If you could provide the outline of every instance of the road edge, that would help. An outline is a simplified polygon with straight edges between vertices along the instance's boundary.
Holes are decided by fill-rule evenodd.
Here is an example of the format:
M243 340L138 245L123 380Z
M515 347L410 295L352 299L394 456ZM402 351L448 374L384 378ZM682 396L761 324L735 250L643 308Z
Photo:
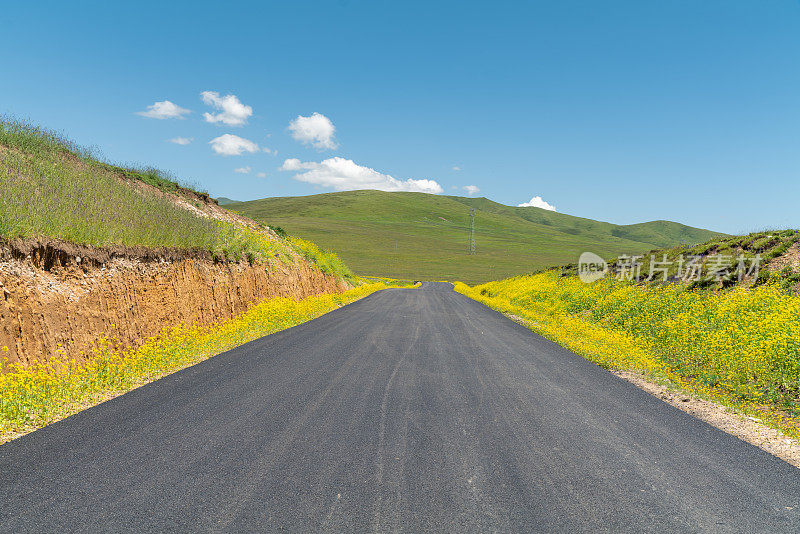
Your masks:
M800 440L789 437L779 430L765 424L758 418L746 415L722 404L702 398L665 381L656 382L651 377L635 372L602 368L666 403L720 430L752 445L800 469ZM501 312L507 318L527 328L532 330L527 320L511 313Z

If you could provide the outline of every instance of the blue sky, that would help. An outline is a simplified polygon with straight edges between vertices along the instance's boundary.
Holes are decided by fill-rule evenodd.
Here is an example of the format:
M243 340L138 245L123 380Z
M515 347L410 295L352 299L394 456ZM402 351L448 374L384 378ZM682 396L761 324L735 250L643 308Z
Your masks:
M110 2L17 2L5 5L0 15L0 111L64 132L81 144L97 146L109 161L155 165L207 189L212 195L246 199L324 192L366 183L466 195L465 186L477 186L477 194L512 206L539 196L560 212L619 223L666 219L727 232L800 225L800 1L792 0L465 2L393 2L344 0L329 2L236 3ZM258 145L259 152L225 156L215 153L210 141L229 133ZM183 119L153 119L136 114L163 100L190 111ZM232 95L253 113L219 110L203 102L202 92ZM336 129L332 138L323 119L304 120L295 140L290 123L319 112ZM166 141L177 137L193 139L187 146Z

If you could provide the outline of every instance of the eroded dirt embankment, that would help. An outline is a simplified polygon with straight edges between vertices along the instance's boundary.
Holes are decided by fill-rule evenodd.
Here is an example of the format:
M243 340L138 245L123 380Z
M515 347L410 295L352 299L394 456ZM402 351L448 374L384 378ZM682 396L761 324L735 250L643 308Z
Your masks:
M298 259L296 264L288 265L277 262L272 266L216 261L208 252L120 247L85 247L50 239L0 242L0 357L5 356L12 362L27 364L35 360L46 361L55 357L84 358L92 355L90 349L104 333L126 347L137 347L145 340L181 323L203 325L244 312L251 304L270 297L285 296L299 299L325 292L340 292L351 286L321 272L310 264Z

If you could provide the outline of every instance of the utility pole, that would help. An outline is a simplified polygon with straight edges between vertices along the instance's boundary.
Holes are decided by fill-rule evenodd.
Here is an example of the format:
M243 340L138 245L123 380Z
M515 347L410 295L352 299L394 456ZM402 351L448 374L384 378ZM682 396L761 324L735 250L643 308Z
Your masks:
M468 255L475 255L476 251L475 249L474 228L474 222L475 212L474 208L469 209L470 221L469 241L468 250Z

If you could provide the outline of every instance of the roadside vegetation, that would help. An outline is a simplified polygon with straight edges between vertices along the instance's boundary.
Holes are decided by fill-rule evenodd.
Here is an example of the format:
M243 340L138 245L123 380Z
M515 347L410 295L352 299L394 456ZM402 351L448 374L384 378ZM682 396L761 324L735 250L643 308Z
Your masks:
M132 187L125 179L137 180L165 191L176 191L180 186L158 171L129 169L110 165L94 159L91 154L58 134L19 122L2 120L0 127L0 238L18 238L48 236L87 245L115 245L201 249L237 260L245 254L263 260L279 251L267 236L237 228L231 224L197 215L176 205L168 198Z
M325 274L335 274L340 276L349 280L353 280L354 276L347 266L340 259L337 255L329 251L323 249L311 242L293 236L289 241L303 258L316 265Z
M175 192L183 190L191 192L201 197L208 197L207 192L198 190L191 185L180 181L166 172L152 167L133 167L116 165L101 161L96 149L84 147L71 140L64 134L34 125L10 117L0 117L0 145L40 158L46 156L59 155L71 157L106 170L121 173L126 178L140 181L159 188L163 191Z
M112 339L101 338L87 356L86 363L63 359L27 366L5 363L5 374L0 374L0 443L63 418L80 410L255 339L307 321L386 287L385 283L369 283L339 294L322 294L298 301L288 298L269 299L255 305L239 316L207 326L179 326L147 342L136 350L121 350Z
M0 119L0 240L50 238L92 246L117 246L203 250L224 261L248 261L268 269L277 264L292 264L303 259L323 271L358 286L341 294L322 294L299 301L283 297L262 301L240 316L206 326L181 325L148 340L136 350L124 349L113 339L102 337L77 360L67 358L65 351L29 366L11 362L5 356L9 347L0 347L0 442L45 425L155 379L262 336L302 323L391 284L357 279L337 255L309 242L286 234L281 228L271 229L214 207L206 192L198 192L156 169L141 169L111 165L57 133L14 120Z
M2 119L0 123L0 239L54 237L75 243L98 246L112 245L201 249L227 260L267 263L276 259L287 261L296 252L317 264L324 272L352 280L352 272L334 255L306 242L287 240L285 234L276 238L267 233L209 217L177 204L169 194L178 195L188 207L208 199L207 193L192 190L159 170L122 167L104 162L60 134L14 120ZM138 182L153 187L157 190L136 186Z
M743 284L727 289L705 289L687 284L638 284L608 278L588 284L555 270L470 287L462 283L456 283L456 290L497 310L514 317L536 332L608 369L631 371L664 381L759 417L794 437L800 436L800 295L794 294L786 283L786 269L767 271L752 287Z

